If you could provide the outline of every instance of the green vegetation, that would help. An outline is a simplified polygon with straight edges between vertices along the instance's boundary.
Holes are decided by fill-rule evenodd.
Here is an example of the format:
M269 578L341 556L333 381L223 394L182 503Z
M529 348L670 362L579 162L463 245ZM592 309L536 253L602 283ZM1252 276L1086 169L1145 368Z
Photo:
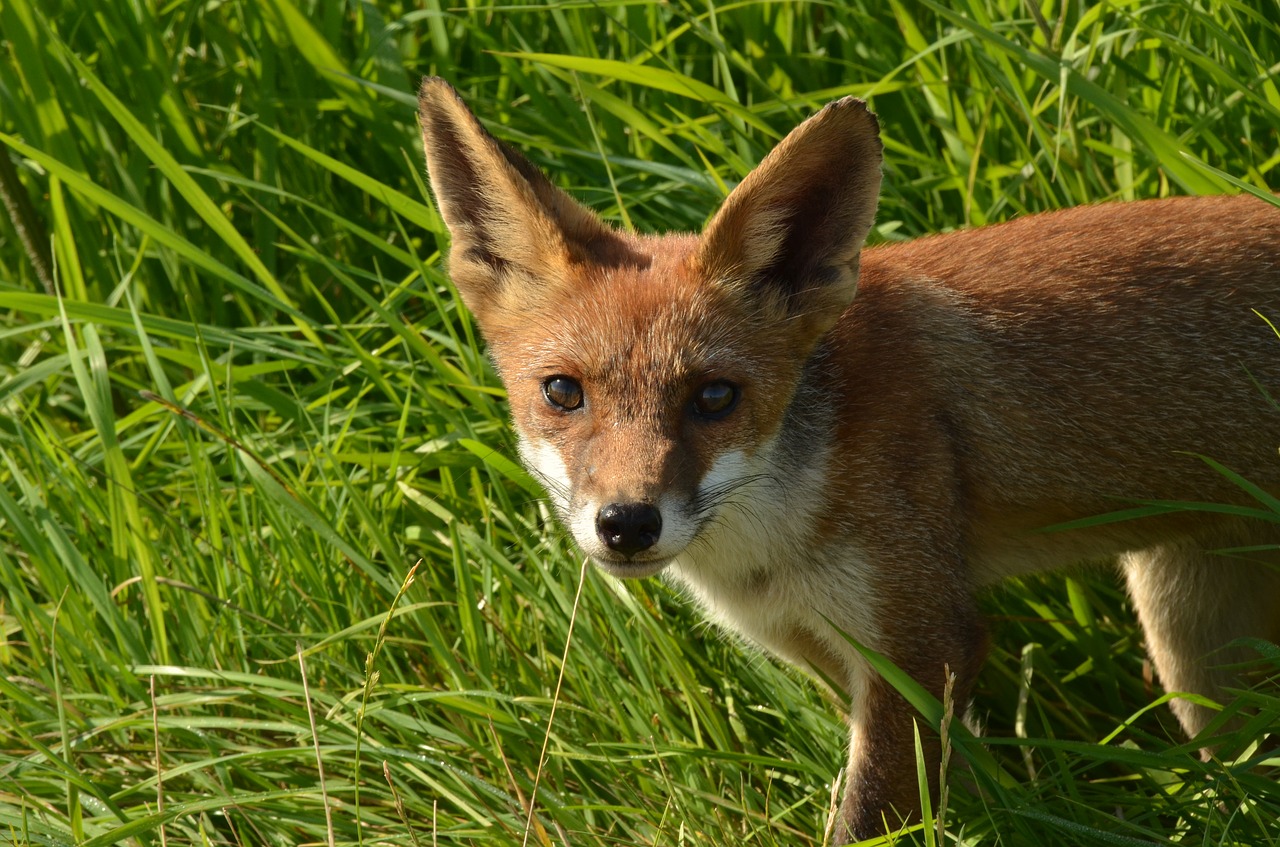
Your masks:
M5 216L0 236L0 842L45 845L521 844L535 795L531 845L819 845L845 741L837 713L810 682L718 634L660 582L621 586L582 566L513 456L500 389L441 270L442 227L424 185L411 96L421 74L448 76L488 124L605 216L638 229L694 228L781 135L823 102L848 93L870 98L885 131L886 191L874 240L898 239L1082 202L1275 185L1280 157L1280 9L1275 0L1026 4L1023 0L690 3L566 2L552 5L345 3L317 0L0 0L0 155L9 155L35 216L29 249ZM1004 783L980 793L954 768L943 840L987 845L1280 844L1280 792L1271 776L1228 763L1201 764L1145 680L1139 634L1119 588L1105 575L1014 583L991 598L995 648L975 704ZM1255 738L1280 712L1273 688L1247 695L1260 714L1235 740ZM52 275L42 280L30 259L51 244Z

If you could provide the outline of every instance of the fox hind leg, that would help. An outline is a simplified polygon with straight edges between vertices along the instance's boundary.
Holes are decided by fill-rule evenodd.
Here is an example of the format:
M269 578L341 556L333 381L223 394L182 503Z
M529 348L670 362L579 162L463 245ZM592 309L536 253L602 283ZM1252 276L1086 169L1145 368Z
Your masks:
M1201 694L1222 703L1225 688L1242 684L1237 671L1229 666L1257 657L1246 648L1229 646L1235 639L1254 637L1275 641L1280 634L1280 570L1274 561L1266 562L1211 552L1208 546L1188 542L1158 546L1125 554L1121 561L1152 660L1165 690ZM1178 698L1170 705L1189 737L1194 737L1214 718L1215 710ZM1241 534L1216 546L1222 548L1257 543L1257 539Z

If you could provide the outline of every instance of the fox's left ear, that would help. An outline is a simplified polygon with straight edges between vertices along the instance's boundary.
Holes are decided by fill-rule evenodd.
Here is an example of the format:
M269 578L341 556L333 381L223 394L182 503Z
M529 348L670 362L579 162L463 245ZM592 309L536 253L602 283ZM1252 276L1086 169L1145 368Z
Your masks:
M873 223L881 180L882 147L877 120L863 101L848 97L831 103L790 132L734 190L706 228L698 256L701 273L754 296L769 315L790 321L806 342L813 342L830 327L855 295L861 247Z

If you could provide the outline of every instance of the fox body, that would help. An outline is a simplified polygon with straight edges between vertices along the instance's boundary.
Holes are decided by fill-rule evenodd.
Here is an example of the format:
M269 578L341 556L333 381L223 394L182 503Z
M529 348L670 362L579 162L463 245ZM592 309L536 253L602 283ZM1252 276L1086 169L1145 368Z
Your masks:
M615 231L555 187L522 156L490 137L444 81L428 79L420 91L420 116L432 185L452 238L450 274L485 335L508 394L523 461L541 479L575 541L607 572L624 578L666 573L696 597L711 618L846 691L852 740L837 837L865 837L908 820L919 807L911 711L841 633L885 655L939 697L949 668L959 704L967 700L987 647L975 593L1005 577L1103 559L1119 560L1162 682L1169 690L1221 697L1236 637L1280 637L1280 575L1272 568L1210 551L1276 541L1266 526L1205 512L1180 512L1053 532L1044 528L1154 500L1249 501L1202 453L1271 491L1279 487L1280 341L1259 315L1280 315L1280 209L1250 197L1183 198L1078 208L903 244L862 249L877 203L882 158L876 119L859 100L837 100L798 127L733 191L701 235L639 235ZM1173 707L1189 735L1206 726L1211 710L1175 699ZM925 742L929 778L936 782L940 752L936 739Z

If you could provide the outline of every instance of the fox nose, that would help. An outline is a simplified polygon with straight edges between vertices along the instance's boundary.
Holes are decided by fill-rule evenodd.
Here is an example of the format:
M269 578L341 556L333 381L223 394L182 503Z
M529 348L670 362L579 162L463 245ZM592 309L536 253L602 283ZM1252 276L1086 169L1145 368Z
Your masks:
M615 503L603 507L597 515L596 526L598 536L612 550L629 557L653 546L658 540L661 532L662 522L661 514L655 506L645 503Z

